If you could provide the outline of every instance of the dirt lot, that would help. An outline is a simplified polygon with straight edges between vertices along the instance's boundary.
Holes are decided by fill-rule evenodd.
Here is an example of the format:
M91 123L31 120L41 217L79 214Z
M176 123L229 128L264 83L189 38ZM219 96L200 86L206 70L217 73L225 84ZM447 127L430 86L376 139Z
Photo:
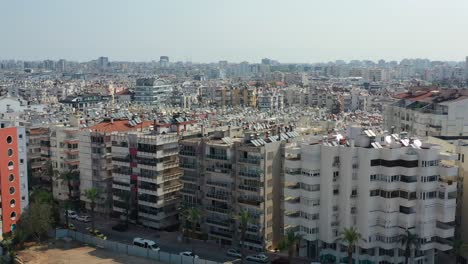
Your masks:
M82 263L91 264L106 264L123 263L142 264L157 263L161 264L163 263L148 260L146 259L119 254L113 252L82 245L75 241L65 242L60 240L58 241L53 241L47 245L37 246L32 246L23 251L18 252L18 256L24 263L31 264L84 264Z

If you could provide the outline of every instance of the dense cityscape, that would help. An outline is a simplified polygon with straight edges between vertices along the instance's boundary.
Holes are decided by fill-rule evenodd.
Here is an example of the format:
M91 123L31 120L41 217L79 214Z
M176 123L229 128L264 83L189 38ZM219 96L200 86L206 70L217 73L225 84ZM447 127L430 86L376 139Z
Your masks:
M468 89L468 56L465 62L432 61L425 59L405 59L401 61L340 61L311 64L287 64L266 58L257 63L220 61L215 63L172 62L168 56L160 56L159 60L148 62L118 62L106 57L87 62L60 60L28 61L0 60L0 136L5 154L1 155L2 229L3 239L27 240L28 235L14 236L33 226L31 236L43 237L49 230L62 227L73 240L80 240L74 231L98 240L125 242L145 249L144 256L163 262L162 251L192 260L224 263L238 259L255 262L292 263L333 263L355 261L362 263L435 263L444 258L462 260L463 252L459 249L468 238L468 198L464 193L465 156L468 152ZM47 227L38 231L29 221L44 223ZM49 207L49 214L33 212Z

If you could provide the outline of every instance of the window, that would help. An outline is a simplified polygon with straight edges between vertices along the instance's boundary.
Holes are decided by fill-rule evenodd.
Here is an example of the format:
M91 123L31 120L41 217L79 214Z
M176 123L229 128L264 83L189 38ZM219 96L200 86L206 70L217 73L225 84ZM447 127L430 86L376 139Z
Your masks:
M15 207L16 203L14 199L10 200L10 207L13 207L11 208Z
M23 134L19 134L19 138L22 139L23 138Z
M9 189L9 193L12 194L16 193L15 192L15 188L14 187L10 187Z
M9 176L9 181L12 182L13 182L15 177L13 176L15 175L11 174Z
M11 157L13 154L13 150L12 149L8 149L7 154L9 154L7 155Z
M12 142L13 141L11 136L8 136L6 140L8 144L11 144Z
M16 220L16 213L14 212L12 212L10 216L11 218L11 220Z

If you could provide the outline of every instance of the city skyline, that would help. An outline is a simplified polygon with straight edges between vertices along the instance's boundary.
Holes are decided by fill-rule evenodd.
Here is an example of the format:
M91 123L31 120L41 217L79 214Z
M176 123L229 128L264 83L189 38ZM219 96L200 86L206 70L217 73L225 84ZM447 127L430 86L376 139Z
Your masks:
M468 52L463 35L459 35L468 25L463 13L468 7L468 2L454 1L449 5L436 1L394 1L387 3L363 0L348 3L301 1L286 5L278 1L226 2L221 5L216 1L177 1L169 3L158 1L148 1L130 4L123 1L101 1L97 3L89 1L81 1L79 5L74 3L49 1L33 2L19 1L4 3L0 11L0 23L11 26L0 28L0 34L5 37L0 48L0 58L25 60L58 59L63 58L74 61L88 61L101 56L107 56L114 61L146 61L157 60L160 55L168 55L172 61L215 62L220 60L257 62L266 57L286 63L313 63L340 60L367 59L376 61L382 58L388 61L419 57L447 61L461 61Z

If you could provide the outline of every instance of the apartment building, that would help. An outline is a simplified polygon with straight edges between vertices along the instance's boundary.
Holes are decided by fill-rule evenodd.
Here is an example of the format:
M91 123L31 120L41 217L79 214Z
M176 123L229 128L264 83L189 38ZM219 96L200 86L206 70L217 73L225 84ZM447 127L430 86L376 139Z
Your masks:
M170 84L166 83L164 80L153 78L141 78L136 80L136 86L134 92L134 99L136 103L143 104L161 104L166 103L166 99L169 99L171 93L173 88Z
M414 255L414 263L435 263L435 252L450 250L455 228L455 220L458 167L450 165L450 161L457 158L455 154L441 153L439 146L397 134L387 135L355 127L349 129L346 135L335 134L324 138L311 138L301 143L286 147L284 167L285 173L284 201L285 215L284 219L285 229L292 228L303 235L300 245L299 255L347 263L346 243L340 242L339 237L344 228L355 227L364 240L359 242L353 256L367 263L403 263L405 259L401 237L407 230L418 235L420 244Z
M28 159L28 139L25 126L28 124L24 122L16 120L0 120L0 130L5 128L14 128L15 132L12 130L4 130L8 133L13 133L11 135L15 143L11 146L18 149L12 148L12 151L17 154L11 156L12 158L17 157L18 161L13 160L14 164L18 169L18 175L14 174L18 180L14 180L19 182L19 187L20 199L15 200L21 203L21 211L23 211L29 206L28 183L29 166ZM5 150L10 154L11 150ZM12 136L16 133L16 137ZM0 184L1 187L1 181Z
M59 173L57 178L53 179L53 183L52 190L54 198L63 201L68 200L69 190L69 186L70 184L71 198L74 200L79 200L80 196L79 179L78 175L79 171L79 165L80 161L79 156L79 136L80 128L74 126L55 125L50 127L50 157L53 170ZM77 176L69 182L60 176L69 172L73 172Z
M263 125L263 132L244 131L240 128L229 128L223 131L217 131L208 136L203 134L202 138L188 138L180 141L180 165L184 172L182 177L183 187L181 191L183 205L190 207L199 207L202 211L201 232L207 234L209 239L213 240L222 245L239 245L239 225L236 218L240 211L245 210L249 212L254 221L249 224L246 236L245 247L254 250L261 251L275 248L280 239L282 233L281 198L281 157L283 143L290 138L295 138L298 134L291 132L276 134L277 128L269 125Z
M45 127L32 127L27 129L28 145L28 153L27 157L31 175L34 183L39 184L45 188L50 188L52 181L52 176L50 170L50 133L49 128Z
M399 132L404 131L416 136L468 136L468 118L466 114L468 111L468 93L466 90L448 89L441 89L434 87L416 87L411 89L408 93L399 94L395 96L399 101L385 107L384 114L384 127L389 131Z
M3 147L0 156L0 184L1 187L0 200L1 209L0 214L1 218L0 225L0 240L3 240L3 235L15 230L17 221L19 220L21 213L28 204L27 173L26 164L26 135L23 127L7 127L0 129L0 140Z
M342 94L343 107L343 111L349 112L359 110L363 111L367 111L367 101L369 97L368 93L355 89L354 89L350 91L350 92Z
M468 177L468 137L445 137L428 137L428 142L439 145L442 151L458 156L457 160L452 160L450 164L458 166L458 194L457 201L456 226L456 233L455 237L465 242L468 241L468 195L465 194L468 189L468 182L465 177ZM468 254L464 252L464 258L468 258Z
M128 207L129 209L128 215L131 222L157 229L167 229L178 225L177 210L180 199L179 191L182 187L180 180L182 173L179 167L178 135L158 135L153 133L129 132L127 133L116 133L111 136L112 144L113 211L125 219Z
M284 95L278 91L274 90L262 90L258 93L257 98L257 106L260 111L282 111L284 107Z
M148 130L153 123L152 121L143 121L140 119L132 120L124 119L116 120L112 119L107 119L100 123L82 130L79 135L79 157L80 161L79 165L80 177L80 189L83 190L94 188L98 189L101 197L96 202L96 212L106 215L112 212L112 146L112 142L111 137L112 133L117 132L121 133L140 130ZM80 199L85 202L86 208L90 208L90 202L86 197L82 190ZM119 114L111 114L116 117Z

